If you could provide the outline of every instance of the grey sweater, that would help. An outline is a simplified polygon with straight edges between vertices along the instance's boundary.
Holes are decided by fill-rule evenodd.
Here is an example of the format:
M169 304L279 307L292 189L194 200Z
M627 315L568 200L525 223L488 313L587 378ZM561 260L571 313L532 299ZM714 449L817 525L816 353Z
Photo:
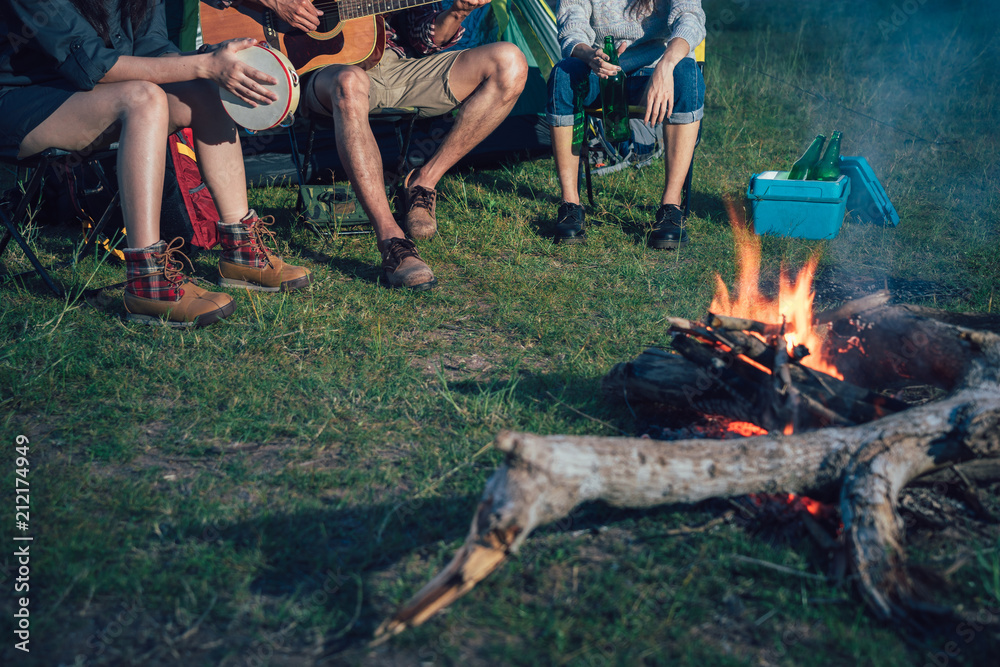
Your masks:
M568 58L578 43L602 47L605 35L613 36L616 46L625 41L630 45L619 57L620 66L628 73L659 61L671 39L681 37L692 47L688 57L693 57L694 49L706 37L705 16L700 0L655 0L653 10L638 20L626 13L630 0L560 0L557 15L558 36L563 58Z

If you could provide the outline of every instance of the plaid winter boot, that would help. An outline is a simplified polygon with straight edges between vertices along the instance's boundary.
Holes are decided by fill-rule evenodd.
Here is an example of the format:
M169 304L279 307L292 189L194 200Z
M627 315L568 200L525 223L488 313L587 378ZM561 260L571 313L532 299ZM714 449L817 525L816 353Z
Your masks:
M284 263L282 259L271 251L265 243L265 237L270 237L270 241L274 243L274 233L268 228L273 222L273 217L259 218L252 209L240 222L229 224L217 223L222 250L218 266L220 276L218 285L243 287L251 290L273 292L294 290L308 285L311 280L309 269Z
M236 307L229 295L205 290L183 275L181 258L188 259L179 249L183 244L182 238L177 238L168 245L162 240L146 248L124 249L127 277L127 283L124 296L124 304L128 313L126 319L147 324L163 324L175 327L202 327L231 315Z

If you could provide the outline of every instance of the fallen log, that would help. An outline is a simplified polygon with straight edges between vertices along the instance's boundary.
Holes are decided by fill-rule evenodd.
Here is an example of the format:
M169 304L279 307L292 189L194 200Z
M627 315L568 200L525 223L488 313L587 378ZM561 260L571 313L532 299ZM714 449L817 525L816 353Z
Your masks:
M499 433L494 444L507 458L487 483L464 544L447 567L376 630L377 642L422 622L464 594L516 552L536 527L564 518L581 502L601 501L616 507L638 508L757 493L793 493L839 504L853 578L863 599L879 618L913 621L942 609L927 603L908 573L897 501L899 491L912 480L956 463L1000 459L1000 336L936 321L920 329L951 340L941 345L963 349L964 377L956 379L954 392L946 398L852 427L833 427L785 436L772 434L732 441L705 440L656 441L647 439ZM857 312L848 316L866 330L857 332L873 340L880 325L895 333L901 321L911 321L911 311L881 304L859 321ZM913 366L918 379L938 368L934 363ZM684 361L669 361L663 373L685 372Z

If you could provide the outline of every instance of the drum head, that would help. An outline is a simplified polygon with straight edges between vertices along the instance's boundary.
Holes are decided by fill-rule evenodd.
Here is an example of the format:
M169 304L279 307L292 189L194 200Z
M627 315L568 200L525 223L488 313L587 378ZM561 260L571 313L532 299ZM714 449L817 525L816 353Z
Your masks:
M295 112L299 99L298 78L291 64L282 53L262 45L255 45L237 52L237 56L244 63L276 79L277 84L264 86L277 94L279 99L269 104L258 104L254 107L224 88L220 88L220 95L224 108L234 121L248 130L257 131L269 129L281 124Z

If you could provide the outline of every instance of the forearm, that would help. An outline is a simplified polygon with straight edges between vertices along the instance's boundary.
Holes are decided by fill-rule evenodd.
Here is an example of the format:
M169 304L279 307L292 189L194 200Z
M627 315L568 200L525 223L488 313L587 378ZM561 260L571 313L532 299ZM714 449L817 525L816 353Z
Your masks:
M672 71L677 64L690 53L691 46L684 38L676 37L670 40L658 66L662 65L669 68Z
M150 58L130 56L120 56L117 61L100 81L100 83L112 83L131 80L145 80L153 83L164 84L203 78L210 78L209 67L211 55L207 54L181 55L175 54L168 56Z
M438 14L434 21L434 35L433 40L436 45L441 46L452 40L462 26L462 22L467 18L471 11L460 11L452 8Z
M594 57L599 50L592 45L581 42L578 42L573 48L570 56L586 61L588 61Z
M559 44L563 57L579 57L576 50L580 45L591 46L596 41L596 36L590 23L593 7L589 0L560 0L557 18Z

